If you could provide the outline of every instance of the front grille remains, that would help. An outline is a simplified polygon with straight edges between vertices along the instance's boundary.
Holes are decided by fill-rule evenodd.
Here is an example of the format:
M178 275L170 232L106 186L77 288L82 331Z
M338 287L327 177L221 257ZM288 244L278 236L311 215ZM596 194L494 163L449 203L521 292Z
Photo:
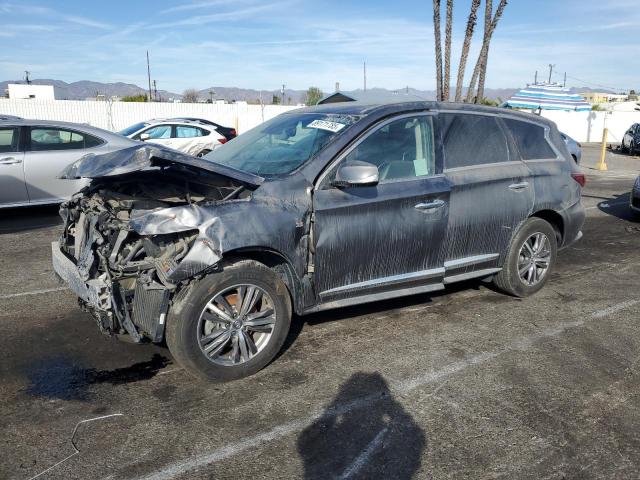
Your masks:
M133 323L137 326L155 342L161 342L164 331L165 321L169 298L169 291L162 288L155 289L140 282L137 282L134 294L133 305Z

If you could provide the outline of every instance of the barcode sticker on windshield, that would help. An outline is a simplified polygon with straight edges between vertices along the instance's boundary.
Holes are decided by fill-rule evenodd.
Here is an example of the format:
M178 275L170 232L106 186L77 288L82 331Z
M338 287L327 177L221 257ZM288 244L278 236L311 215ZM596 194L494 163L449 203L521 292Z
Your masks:
M308 125L309 128L313 128L325 130L335 133L339 131L347 125L341 123L323 120L315 120Z

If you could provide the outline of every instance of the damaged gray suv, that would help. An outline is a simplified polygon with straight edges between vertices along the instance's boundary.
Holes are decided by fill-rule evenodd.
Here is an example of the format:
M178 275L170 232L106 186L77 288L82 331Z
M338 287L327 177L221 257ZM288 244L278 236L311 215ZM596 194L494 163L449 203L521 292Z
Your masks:
M298 316L327 309L444 289L447 284L474 278L491 278L502 291L521 297L535 293L548 281L558 250L580 238L584 215L580 194L584 181L554 124L541 117L485 107L423 102L374 105L344 103L307 108L283 114L244 134L202 159L164 148L143 145L103 155L85 157L63 171L62 178L91 178L91 184L60 207L65 231L53 247L54 269L78 296L82 307L91 312L104 333L130 335L135 341L166 342L175 359L191 373L212 380L229 380L253 374L269 363L283 346L294 311Z

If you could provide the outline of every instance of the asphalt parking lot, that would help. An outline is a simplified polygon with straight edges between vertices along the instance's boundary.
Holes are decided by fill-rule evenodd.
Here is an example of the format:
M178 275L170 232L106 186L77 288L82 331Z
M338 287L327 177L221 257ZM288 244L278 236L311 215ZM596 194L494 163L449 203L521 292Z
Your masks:
M101 335L90 317L78 309L74 297L55 280L50 265L50 244L60 229L55 207L0 212L0 467L0 478L130 479L199 478L536 478L640 478L640 294L640 224L628 211L628 197L640 160L609 153L612 167L607 173L592 170L598 150L586 147L584 165L589 180L583 196L587 214L583 240L560 253L558 265L548 285L538 295L520 301L497 292L483 282L469 282L435 295L424 295L322 313L294 320L294 327L281 356L258 375L232 383L212 385L193 380L173 362L166 348L150 345L137 346Z

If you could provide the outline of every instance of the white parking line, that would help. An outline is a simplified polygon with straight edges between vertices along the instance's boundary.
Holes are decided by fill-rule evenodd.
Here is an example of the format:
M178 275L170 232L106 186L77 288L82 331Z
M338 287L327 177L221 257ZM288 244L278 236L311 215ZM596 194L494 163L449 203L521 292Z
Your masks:
M44 289L24 292L8 294L0 294L0 300L14 298L24 296L32 295L36 295L54 292L66 290L68 289L65 287L58 287L56 288Z
M340 475L339 480L345 480L355 474L364 466L371 456L383 441L384 437L388 430L388 427L384 427L358 456L352 464Z
M300 431L309 426L320 417L333 417L346 414L362 408L368 408L387 397L378 394L372 394L338 406L325 411L317 410L309 416L279 425L266 432L245 438L194 458L176 462L156 472L144 477L136 477L145 480L167 480L186 473L199 467L206 466L236 455L247 450ZM415 389L434 383L474 365L482 364L509 352L520 351L528 349L538 340L555 337L569 329L583 326L589 320L600 319L639 303L640 300L628 300L594 312L584 319L571 322L565 322L532 335L523 337L496 351L482 353L470 358L450 364L439 370L398 382L391 383L391 390L401 394L406 394Z

